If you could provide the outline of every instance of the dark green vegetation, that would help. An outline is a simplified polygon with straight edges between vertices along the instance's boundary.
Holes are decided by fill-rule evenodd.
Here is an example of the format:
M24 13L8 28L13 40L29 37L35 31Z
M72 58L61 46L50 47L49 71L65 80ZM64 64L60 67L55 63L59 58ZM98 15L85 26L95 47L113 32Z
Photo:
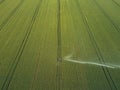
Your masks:
M120 90L120 29L120 0L0 0L0 90Z

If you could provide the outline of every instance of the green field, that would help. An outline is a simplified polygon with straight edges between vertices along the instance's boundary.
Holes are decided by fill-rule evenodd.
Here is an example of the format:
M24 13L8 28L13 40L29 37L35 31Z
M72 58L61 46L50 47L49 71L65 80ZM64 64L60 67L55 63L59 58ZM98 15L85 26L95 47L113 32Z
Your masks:
M0 90L120 90L120 0L0 0Z

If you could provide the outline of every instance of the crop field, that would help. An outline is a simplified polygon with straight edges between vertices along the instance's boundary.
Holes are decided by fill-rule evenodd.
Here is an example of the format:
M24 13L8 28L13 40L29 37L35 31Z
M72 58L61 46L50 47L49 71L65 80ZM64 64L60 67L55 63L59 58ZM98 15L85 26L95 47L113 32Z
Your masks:
M0 0L0 90L120 90L120 0Z

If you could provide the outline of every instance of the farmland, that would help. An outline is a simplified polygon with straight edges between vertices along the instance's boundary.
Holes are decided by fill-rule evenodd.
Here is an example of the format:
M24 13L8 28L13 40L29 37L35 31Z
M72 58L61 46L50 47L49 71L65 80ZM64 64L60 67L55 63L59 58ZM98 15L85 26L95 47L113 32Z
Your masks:
M120 90L120 29L120 0L0 0L0 90Z

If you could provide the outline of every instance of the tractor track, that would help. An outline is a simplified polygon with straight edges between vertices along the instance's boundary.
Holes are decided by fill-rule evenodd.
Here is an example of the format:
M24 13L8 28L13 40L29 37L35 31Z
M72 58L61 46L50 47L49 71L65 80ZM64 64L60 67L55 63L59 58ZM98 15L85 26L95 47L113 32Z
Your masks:
M2 23L0 26L0 32L3 28L9 21L16 12L22 5L25 0L21 0L19 4L15 7L9 15Z
M39 71L39 70L41 62L40 60L41 56L41 50L40 52L41 48L41 47L38 48L39 52L38 58L37 61L36 66L34 71L35 71L33 75L33 77L29 90L34 90L35 89L34 84L35 86L35 80L36 82L38 77ZM43 34L44 38L41 39L41 41L45 41L47 36L47 32L44 32ZM44 42L42 48L45 48L45 44Z
M82 14L83 21L86 26L86 29L90 38L91 42L92 43L94 47L99 60L101 64L105 64L105 62L104 58L103 58L100 50L97 43L91 30L87 20L86 17L82 11L81 7L78 1L79 0L76 0L76 4L79 9L81 16ZM117 90L117 88L115 84L109 71L108 68L101 66L102 69L108 83L111 89L112 90ZM115 87L112 87L113 86Z
M114 23L114 22L106 12L105 14L105 12L101 6L99 5L101 4L97 4L99 3L95 0L93 0L98 7L107 19L109 20L116 30L116 31L120 33L120 29L119 26Z
M61 4L60 0L57 0L58 5L57 8L57 67L56 78L57 80L56 81L57 83L56 90L61 90L62 86L62 54L61 41L61 13L60 15L61 11Z
M4 82L3 83L1 90L8 90L10 83L14 75L14 74L19 62L20 62L20 57L21 59L22 54L27 43L27 42L32 30L32 28L36 20L36 18L38 14L40 8L41 0L40 0L38 4L35 9L33 16L31 20L31 22L28 27L25 35L20 47L16 56L11 66L9 72L8 70L7 76Z
M117 1L113 0L112 0L119 8L120 6L119 2L118 4Z
M34 90L35 89L34 84L35 86L35 81L37 81L38 76L41 62L40 57L41 59L41 53L43 52L39 51L43 48L46 49L45 44L44 42L41 48L40 46L38 49L39 53L36 65L34 72L35 71L33 75L33 77L29 90ZM47 38L48 34L49 36L50 31L50 29L47 33L46 31L41 33L44 33L40 35L42 35L40 41L42 41L46 42ZM47 3L47 7L46 5L47 8L46 13L43 14L42 12L43 15L47 13L48 11L48 1Z

